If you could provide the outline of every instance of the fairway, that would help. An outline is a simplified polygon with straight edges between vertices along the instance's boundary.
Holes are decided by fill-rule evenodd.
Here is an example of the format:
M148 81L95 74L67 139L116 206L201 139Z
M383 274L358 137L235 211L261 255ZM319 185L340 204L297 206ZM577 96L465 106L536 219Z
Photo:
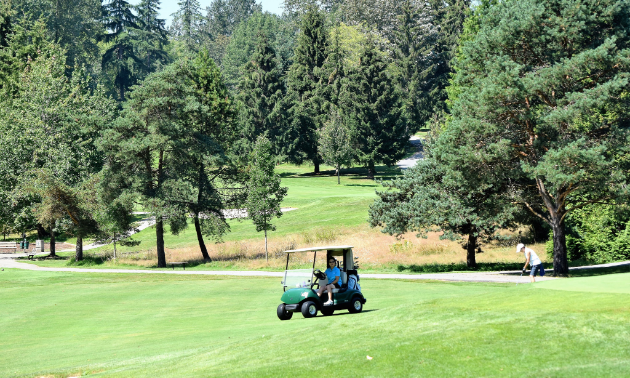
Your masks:
M630 294L630 273L623 273L621 274L613 274L600 276L566 279L553 281L541 282L535 285L539 288L557 290L599 293L609 293Z
M0 273L0 377L47 376L64 377L82 375L114 377L302 376L435 376L478 376L611 377L630 370L630 295L577 292L543 289L544 284L519 285L371 280L363 279L361 283L367 299L364 312L356 315L341 310L331 317L302 318L298 313L289 321L279 322L275 313L282 290L278 278L247 278L35 272L7 269ZM629 286L630 275L619 275L618 283Z

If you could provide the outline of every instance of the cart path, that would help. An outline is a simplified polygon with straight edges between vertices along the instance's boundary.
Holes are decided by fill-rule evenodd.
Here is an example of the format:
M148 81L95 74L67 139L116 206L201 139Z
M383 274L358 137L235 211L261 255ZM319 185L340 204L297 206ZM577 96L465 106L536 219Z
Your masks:
M33 264L18 262L13 259L7 258L0 258L0 267L39 271L62 272L93 273L117 273L148 274L167 274L190 275L234 276L284 277L284 272L246 271L201 271L179 270L142 270L118 269L57 268L41 267ZM360 277L366 279L397 279L420 280L434 280L453 281L476 282L519 283L529 283L529 278L495 272L481 273L446 273L424 274L360 274ZM536 277L539 281L554 279L553 277Z
M163 270L140 270L118 269L94 269L72 268L54 268L42 267L32 264L15 261L14 256L0 255L0 268L8 268L39 271L88 273L122 273L145 274L168 274L191 275L234 276L283 277L284 272L246 271L209 271ZM519 283L517 284L531 283L526 275L520 276L520 271L506 271L503 272L446 273L412 274L360 274L360 278L377 279L433 280L467 282ZM630 261L572 268L569 270L582 270L602 268L630 266ZM559 279L549 276L536 277L536 281L545 281Z
M418 161L424 157L423 152L423 148L422 141L419 137L414 135L410 137L409 143L416 149L416 152L411 156L405 159L399 161L395 164L401 169L407 169L412 167L416 165Z

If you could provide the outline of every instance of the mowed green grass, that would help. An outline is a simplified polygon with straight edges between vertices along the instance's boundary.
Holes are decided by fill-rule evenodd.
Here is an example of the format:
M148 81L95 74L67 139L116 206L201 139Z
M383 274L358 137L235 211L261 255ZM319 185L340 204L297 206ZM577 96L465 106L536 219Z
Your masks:
M313 168L306 166L280 165L276 171L282 175L282 186L288 187L288 193L281 205L286 208L290 207L298 209L284 213L282 217L274 219L271 223L276 226L276 231L269 233L269 237L280 237L291 235L298 237L303 233L319 229L338 229L342 227L352 227L366 224L368 219L368 209L376 197L376 190L382 187L377 182L366 179L359 174L362 170L352 169L353 174L341 176L341 184L337 184L337 180L332 171L325 171L319 176L309 175ZM224 236L223 240L227 241L264 239L264 232L256 232L255 227L250 220L229 220L231 231ZM167 226L164 238L166 248L181 248L198 245L194 225L189 221L189 227L178 235L171 235ZM137 247L118 247L121 252L156 249L156 230L152 227L135 234L133 238L142 242ZM394 168L377 167L383 177L391 177L384 175L400 172ZM206 243L212 243L212 239L205 237ZM101 248L111 250L111 246ZM322 165L322 170L329 168Z
M537 287L542 288L546 288L555 290L572 291L598 293L609 293L630 294L630 273L624 273L620 274L613 274L600 276L577 278L564 280L548 281L537 284Z
M510 285L362 279L361 284L368 301L362 314L351 314L341 311L333 316L305 319L297 313L290 321L278 321L275 312L282 291L277 278L239 278L142 274L103 274L36 272L5 269L0 275L0 376L58 376L90 375L108 377L302 377L325 376L367 377L415 376L420 377L619 377L630 371L630 294L553 290L553 286L591 278L570 279L532 285ZM621 275L619 283L629 286L629 275Z

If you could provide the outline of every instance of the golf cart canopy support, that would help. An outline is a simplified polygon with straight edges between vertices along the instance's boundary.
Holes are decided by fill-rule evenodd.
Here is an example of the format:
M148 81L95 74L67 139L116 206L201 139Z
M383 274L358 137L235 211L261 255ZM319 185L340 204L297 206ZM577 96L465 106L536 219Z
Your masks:
M341 251L350 249L354 248L351 246L325 246L325 247L303 248L304 249L288 250L284 252L287 253L294 253L307 252L311 252L322 251L322 250L338 252Z

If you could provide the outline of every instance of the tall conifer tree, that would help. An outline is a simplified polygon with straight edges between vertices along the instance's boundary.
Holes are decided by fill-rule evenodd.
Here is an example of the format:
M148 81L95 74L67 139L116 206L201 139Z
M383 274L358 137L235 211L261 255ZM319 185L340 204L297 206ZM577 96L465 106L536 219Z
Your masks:
M135 84L137 67L142 65L142 61L137 57L135 49L135 41L133 37L130 33L130 29L138 29L138 17L132 12L133 7L125 0L112 0L104 6L105 25L108 32L104 37L105 41L109 42L113 41L113 45L103 54L102 61L103 67L111 69L114 73L114 84L118 91L119 100L124 102L126 92L131 85Z
M289 70L287 83L289 92L288 100L290 124L285 133L284 142L289 159L299 164L306 160L312 161L314 165L314 172L319 174L320 157L318 151L317 130L322 124L326 115L322 110L324 100L317 91L318 84L327 55L328 45L328 34L326 30L324 14L315 7L311 7L303 17L291 68Z
M360 65L349 77L349 82L343 93L342 104L357 152L358 161L368 168L368 178L374 178L376 172L375 163L393 164L402 157L409 138L408 131L401 113L400 99L392 80L387 74L387 65L377 50L373 37L369 36L365 48L360 57Z
M281 80L281 72L277 65L275 53L267 37L263 31L259 31L256 49L250 60L246 65L239 87L239 94L238 99L241 105L241 133L244 141L247 145L242 147L251 152L251 146L260 135L266 135L272 143L276 154L278 151L277 140L281 131L279 127L282 122L282 115L278 114L281 108L280 103L283 96L283 84Z

